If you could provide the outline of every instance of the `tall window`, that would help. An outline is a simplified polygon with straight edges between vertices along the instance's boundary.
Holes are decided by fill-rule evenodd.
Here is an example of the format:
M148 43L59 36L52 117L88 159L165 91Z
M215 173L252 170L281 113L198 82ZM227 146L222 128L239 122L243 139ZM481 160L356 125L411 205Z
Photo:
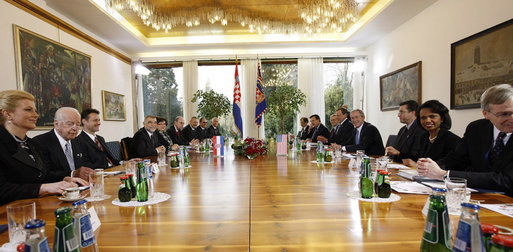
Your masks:
M348 70L353 63L347 62L342 63L324 63L323 67L324 71L325 97L325 118L326 126L330 126L329 121L330 115L335 114L336 110L344 105L350 112L353 108L353 74L348 71Z
M290 63L264 63L262 65L262 78L265 97L268 97L275 90L277 86L284 85L291 85L297 87L298 81L298 67L296 62ZM265 133L267 137L274 136L281 133L281 123L280 118L269 113L265 113L264 117ZM295 127L296 115L286 115L284 121L284 127L285 133L290 132L295 132L294 125Z
M161 116L168 119L168 123L171 124L176 116L183 116L183 67L170 67L168 68L151 68L150 74L142 77L143 91L144 111L144 115L150 115Z
M233 101L233 95L234 81L235 65L234 64L230 65L206 65L198 66L198 90L203 90L208 91L212 90L227 97L232 105ZM233 116L230 114L219 118L219 124L223 131L223 135L231 137L235 136L232 129L233 127ZM239 64L239 75L241 72L241 68ZM189 118L185 120L189 120Z

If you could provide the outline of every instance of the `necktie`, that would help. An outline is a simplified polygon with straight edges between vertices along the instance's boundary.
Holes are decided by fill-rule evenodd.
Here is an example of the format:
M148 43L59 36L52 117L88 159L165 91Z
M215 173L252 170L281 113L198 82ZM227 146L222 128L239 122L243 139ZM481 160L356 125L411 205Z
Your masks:
M359 144L360 140L359 134L359 130L357 128L356 132L355 143L358 144Z
M336 128L333 128L331 131L330 137L333 137L334 133L335 135Z
M506 133L502 132L500 132L497 137L495 141L495 144L490 153L489 158L490 164L492 164L493 165L495 161L496 161L503 150L505 146L503 141L505 136L506 136Z
M65 145L65 153L67 161L72 172L73 171L75 170L75 166L73 156L72 154L70 142L68 141Z
M100 143L97 137L95 135L95 142L96 144L103 153L104 151L106 155L107 153L105 151L103 147ZM109 159L108 154L106 157L106 158L108 162L111 166L114 166L113 162Z

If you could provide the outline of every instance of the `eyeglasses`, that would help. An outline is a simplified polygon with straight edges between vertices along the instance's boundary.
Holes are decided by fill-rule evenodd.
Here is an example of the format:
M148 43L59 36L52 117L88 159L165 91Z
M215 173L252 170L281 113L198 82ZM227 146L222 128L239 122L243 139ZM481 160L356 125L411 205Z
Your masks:
M513 112L504 112L494 113L490 111L487 112L499 118L504 119L511 118L513 116Z

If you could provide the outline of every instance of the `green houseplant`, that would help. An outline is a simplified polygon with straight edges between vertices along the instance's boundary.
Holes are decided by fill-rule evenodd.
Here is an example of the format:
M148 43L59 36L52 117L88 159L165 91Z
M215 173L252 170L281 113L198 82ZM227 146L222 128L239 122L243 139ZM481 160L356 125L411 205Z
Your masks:
M230 113L232 108L229 100L227 97L212 90L208 91L198 90L194 94L190 102L195 102L199 101L198 105L198 109L197 111L200 117L204 117L209 120L215 117L220 117L226 115Z
M280 118L281 126L281 134L285 133L284 126L284 118L288 115L292 115L299 112L299 107L306 103L306 95L302 91L295 87L290 85L281 85L276 87L275 91L272 91L267 100L267 102L269 109L269 113L274 115Z

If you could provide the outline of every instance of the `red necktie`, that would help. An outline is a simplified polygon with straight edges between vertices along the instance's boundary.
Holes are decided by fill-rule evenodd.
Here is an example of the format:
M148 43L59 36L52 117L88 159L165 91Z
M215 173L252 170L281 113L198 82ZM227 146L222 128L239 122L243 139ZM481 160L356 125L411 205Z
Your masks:
M100 148L101 151L105 152L102 146L96 136L95 137L95 141L96 145ZM108 156L106 157L108 162L111 166L114 166L113 162L110 160Z

